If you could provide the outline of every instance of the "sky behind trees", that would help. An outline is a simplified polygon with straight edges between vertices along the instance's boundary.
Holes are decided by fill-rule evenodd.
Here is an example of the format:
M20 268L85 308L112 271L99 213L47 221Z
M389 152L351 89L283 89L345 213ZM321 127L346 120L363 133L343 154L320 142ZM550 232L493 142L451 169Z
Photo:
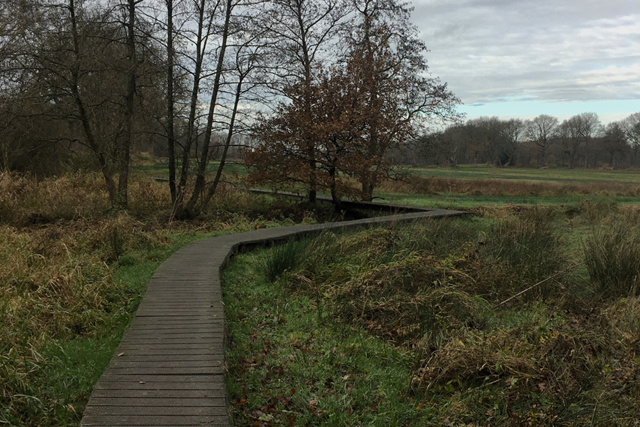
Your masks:
M596 112L604 123L620 119L640 110L640 8L636 0L446 0L414 0L412 21L418 26L430 52L427 56L432 73L448 83L450 88L465 104L458 109L469 117L497 115L504 119L515 117L531 118L540 114L554 115L561 120L583 112Z

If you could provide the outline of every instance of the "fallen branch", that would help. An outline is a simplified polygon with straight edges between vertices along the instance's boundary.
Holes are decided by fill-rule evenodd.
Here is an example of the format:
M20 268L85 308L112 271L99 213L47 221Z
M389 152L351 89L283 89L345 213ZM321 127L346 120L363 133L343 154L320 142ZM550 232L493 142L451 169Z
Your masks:
M526 289L525 289L503 301L495 306L494 305L494 309L529 291L546 282L582 264L583 263L577 263L579 264L574 264L570 267L555 274L533 285Z

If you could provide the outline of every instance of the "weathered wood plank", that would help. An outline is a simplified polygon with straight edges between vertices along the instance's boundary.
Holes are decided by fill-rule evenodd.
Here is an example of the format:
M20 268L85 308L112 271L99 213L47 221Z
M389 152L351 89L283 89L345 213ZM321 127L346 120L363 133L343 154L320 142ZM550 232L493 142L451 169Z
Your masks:
M109 367L117 370L114 372L118 372L118 369L128 369L132 370L137 369L154 369L160 371L167 369L179 369L186 370L190 368L208 368L212 367L216 368L220 368L220 363L213 360L168 360L156 361L146 360L130 361L123 359L113 359L110 364Z
M165 399L166 404L162 404L159 400L154 400L155 405L147 406L128 406L125 398L121 404L114 406L96 406L92 405L85 410L86 416L106 416L110 417L125 416L147 417L162 416L184 417L193 416L226 416L226 406L168 406L170 399Z
M117 375L132 375L136 376L143 375L163 375L167 376L178 375L223 375L223 368L215 366L195 367L160 367L123 367L125 368L110 366L108 370Z
M197 399L218 399L217 404L223 404L225 396L225 390L209 388L207 389L188 389L184 390L176 389L95 389L91 397L96 399L116 397L124 399L129 398L171 398L186 399L190 398Z
M162 426L186 426L229 427L228 417L226 415L220 416L190 416L188 417L180 415L172 416L139 416L131 415L119 416L101 415L90 415L83 417L82 426L91 427L89 426L128 427L151 426L155 427Z
M128 396L124 397L114 396L97 397L93 395L92 407L109 407L113 410L108 413L115 415L119 413L117 407L136 408L143 408L137 413L142 414L147 413L146 407L155 415L168 414L173 415L178 414L178 411L167 409L157 409L160 408L207 408L202 412L196 414L215 415L223 415L226 411L226 406L224 400L205 397L200 397L188 398L181 396L156 397L138 396ZM207 409L214 407L223 407L225 411ZM194 410L189 410L192 415Z
M175 392L216 390L221 392L223 399L226 393L223 381L213 384L206 382L157 382L149 383L133 381L129 382L101 381L94 388L94 392L98 390L113 391L121 392L122 391L134 391L138 392L142 390Z

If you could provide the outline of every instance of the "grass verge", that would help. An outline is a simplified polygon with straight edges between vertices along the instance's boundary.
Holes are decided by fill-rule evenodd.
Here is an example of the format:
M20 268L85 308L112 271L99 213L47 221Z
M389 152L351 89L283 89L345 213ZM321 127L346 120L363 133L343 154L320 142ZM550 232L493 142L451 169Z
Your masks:
M238 258L224 274L223 288L228 326L227 385L237 426L301 425L504 426L636 426L640 413L637 402L640 397L640 303L633 293L601 293L595 279L582 264L589 255L583 242L599 238L594 233L614 234L616 222L637 223L638 213L587 207L581 211L537 208L503 219L477 218L427 222L408 227L379 228L344 234L326 234L306 244L294 264L273 281L265 275L264 265L281 255L266 250ZM631 238L628 245L640 245Z

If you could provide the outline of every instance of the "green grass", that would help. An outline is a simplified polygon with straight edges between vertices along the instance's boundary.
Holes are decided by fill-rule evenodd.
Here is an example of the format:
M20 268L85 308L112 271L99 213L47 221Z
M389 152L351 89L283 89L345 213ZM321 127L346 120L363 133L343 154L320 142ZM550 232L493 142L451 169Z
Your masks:
M284 290L281 282L272 283L259 273L266 254L263 251L238 257L224 273L224 290L225 314L230 323L228 333L232 344L226 353L229 369L226 379L229 396L234 403L233 417L237 426L256 425L365 425L380 426L419 425L423 423L424 417L411 399L404 399L403 392L410 379L411 368L418 361L410 353L387 345L384 340L369 336L358 328L335 324L331 318L319 318L315 300L306 296L290 296L282 299Z
M502 168L493 166L481 165L476 166L470 165L460 165L455 168L422 167L416 168L407 168L410 172L418 176L427 177L434 177L454 179L489 179L511 180L529 182L555 182L578 183L603 182L616 182L640 184L640 170L605 170L550 168L546 169L526 168Z
M377 201L402 205L419 206L452 209L472 208L479 206L503 206L507 205L518 206L557 206L578 205L586 201L591 203L629 205L640 205L640 197L626 196L601 196L597 195L589 196L580 195L551 197L547 196L509 196L501 195L497 196L449 195L413 195L394 193L387 193L379 192Z
M168 178L168 159L159 159L153 162L148 160L134 165L131 169L143 175L150 176L148 177ZM224 171L225 174L236 174L241 177L246 175L247 173L246 169L243 164L230 161L225 164ZM211 161L207 167L207 171L215 174L219 165L219 161Z
M578 209L536 208L506 219L470 218L326 235L307 243L294 265L273 282L267 279L262 266L278 252L263 250L235 259L222 278L228 330L227 385L237 426L302 425L312 426L365 425L581 426L586 425L617 426L634 425L640 415L637 402L640 397L640 361L636 343L640 338L640 300L632 295L599 292L597 280L578 265L585 259L582 243L615 223L638 224L638 215L632 211L585 205ZM640 242L629 238L630 254L640 247Z

